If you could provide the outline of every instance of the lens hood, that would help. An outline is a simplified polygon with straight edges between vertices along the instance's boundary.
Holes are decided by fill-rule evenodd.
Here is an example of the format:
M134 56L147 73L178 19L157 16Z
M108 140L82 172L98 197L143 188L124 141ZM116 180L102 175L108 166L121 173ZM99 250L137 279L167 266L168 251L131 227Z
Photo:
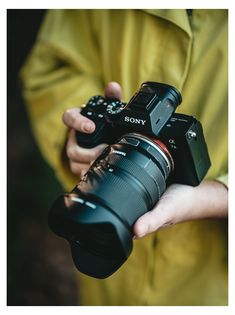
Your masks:
M75 265L78 270L83 273L89 276L94 277L98 279L105 279L111 275L125 262L128 257L123 256L121 259L116 258L106 257L100 256L87 250L88 249L84 247L77 241L72 241L70 242L72 257Z
M86 198L76 193L72 193L59 197L52 206L48 219L49 225L53 232L64 238L70 243L72 256L74 263L78 270L87 275L97 278L102 279L107 277L114 273L126 260L129 256L132 250L132 239L133 235L127 225L110 209L96 201L86 200Z

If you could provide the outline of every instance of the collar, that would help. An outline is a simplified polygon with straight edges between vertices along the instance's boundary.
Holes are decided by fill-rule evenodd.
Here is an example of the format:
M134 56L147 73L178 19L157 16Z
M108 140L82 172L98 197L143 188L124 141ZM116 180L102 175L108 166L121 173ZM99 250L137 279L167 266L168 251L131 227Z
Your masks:
M186 32L189 37L191 38L192 36L192 32L189 21L188 15L186 9L146 9L142 10L144 11L155 16L157 16L166 20L167 20L181 28L184 32Z

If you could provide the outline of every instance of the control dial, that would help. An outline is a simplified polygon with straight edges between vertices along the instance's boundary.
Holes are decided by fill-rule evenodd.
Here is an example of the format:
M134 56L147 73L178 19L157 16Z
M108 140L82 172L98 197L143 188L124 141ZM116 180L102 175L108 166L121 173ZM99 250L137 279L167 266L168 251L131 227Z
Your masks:
M109 115L112 115L119 114L125 106L127 104L117 100L114 101L113 101L107 105L107 109L106 110Z

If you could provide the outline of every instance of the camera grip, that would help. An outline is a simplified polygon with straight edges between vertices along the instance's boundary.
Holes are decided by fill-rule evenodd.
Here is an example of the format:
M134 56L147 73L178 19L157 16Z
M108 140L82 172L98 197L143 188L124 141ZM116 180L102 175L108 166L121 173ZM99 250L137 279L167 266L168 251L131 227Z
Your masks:
M94 122L96 126L94 133L88 134L76 131L76 139L79 146L86 148L92 148L100 144L105 143L109 143L108 133L109 135L110 133L110 128L105 122L95 121Z
M77 131L76 134L76 138L77 142L81 147L88 148L92 148L102 143L107 143L108 140L107 137L110 133L110 126L108 126L104 115L106 111L107 102L106 101L104 97L100 96L93 96L88 102L81 110L81 114L94 122L95 126L96 126L94 132L90 134L84 133Z

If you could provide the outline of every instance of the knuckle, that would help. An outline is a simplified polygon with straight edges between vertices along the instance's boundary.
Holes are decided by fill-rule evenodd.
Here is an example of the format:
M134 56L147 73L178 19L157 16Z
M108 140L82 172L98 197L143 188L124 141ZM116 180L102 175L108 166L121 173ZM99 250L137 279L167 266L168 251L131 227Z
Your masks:
M69 119L71 115L71 111L72 110L68 109L63 113L62 119L65 124L67 124Z
M70 164L69 162L71 172L76 175L80 175L81 171L78 164L71 161L70 160Z
M66 149L66 153L68 158L72 160L76 157L75 156L74 147L70 145L68 145Z
M74 126L74 125L76 121L76 116L74 112L70 112L69 117L68 115L69 119L69 123L71 124L71 127Z
M64 113L62 117L63 122L68 126L73 128L76 123L78 115L80 114L73 109L67 109Z

